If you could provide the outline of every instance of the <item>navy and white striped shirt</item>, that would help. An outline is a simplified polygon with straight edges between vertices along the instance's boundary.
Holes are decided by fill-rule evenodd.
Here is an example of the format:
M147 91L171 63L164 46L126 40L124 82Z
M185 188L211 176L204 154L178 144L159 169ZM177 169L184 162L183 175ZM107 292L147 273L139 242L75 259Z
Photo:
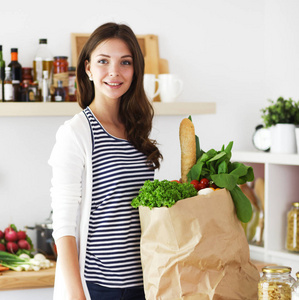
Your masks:
M91 127L93 146L92 160L93 174L93 182L91 211L87 244L85 271L85 277L86 281L92 281L106 287L117 288L123 288L142 285L143 283L140 255L140 226L138 210L132 208L131 203L132 199L139 194L137 193L146 180L153 180L154 175L154 171L150 169L146 163L146 156L134 148L132 144L126 140L114 137L109 134L105 130L88 107L84 111Z

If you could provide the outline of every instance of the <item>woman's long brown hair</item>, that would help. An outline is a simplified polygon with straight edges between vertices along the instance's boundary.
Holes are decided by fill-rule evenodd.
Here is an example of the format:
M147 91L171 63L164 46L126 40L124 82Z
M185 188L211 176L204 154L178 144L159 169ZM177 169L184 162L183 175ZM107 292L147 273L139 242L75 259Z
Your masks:
M97 28L91 35L82 50L79 56L77 66L77 100L81 108L85 109L93 100L95 95L93 82L89 80L85 70L85 62L90 60L91 53L102 42L112 38L118 38L125 42L132 54L133 58L134 73L132 82L128 91L121 97L119 109L119 115L122 121L125 126L128 140L140 151L145 154L150 165L155 169L160 167L160 162L162 155L158 149L156 141L149 138L152 127L152 122L154 114L153 107L146 97L143 85L144 65L144 58L136 37L131 28L124 24L106 23Z

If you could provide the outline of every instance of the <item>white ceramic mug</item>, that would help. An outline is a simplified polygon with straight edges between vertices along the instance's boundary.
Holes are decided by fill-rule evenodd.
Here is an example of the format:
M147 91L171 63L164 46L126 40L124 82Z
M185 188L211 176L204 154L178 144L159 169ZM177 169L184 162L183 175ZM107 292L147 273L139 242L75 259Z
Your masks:
M183 89L183 81L180 79L174 74L160 74L158 76L160 87L160 97L162 102L171 102L175 101L178 96L182 93Z
M151 101L159 94L160 90L159 80L157 79L155 74L144 74L144 88L147 98ZM158 83L157 88L156 87L156 83Z

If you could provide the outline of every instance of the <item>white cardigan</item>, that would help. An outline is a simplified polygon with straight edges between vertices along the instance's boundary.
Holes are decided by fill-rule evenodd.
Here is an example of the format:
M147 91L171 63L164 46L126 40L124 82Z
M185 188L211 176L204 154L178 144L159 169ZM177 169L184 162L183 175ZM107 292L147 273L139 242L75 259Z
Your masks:
M91 132L88 120L82 111L71 119L65 122L59 129L56 136L56 141L50 157L49 162L53 172L51 193L53 214L53 236L56 241L61 237L66 236L75 236L77 241L81 278L86 297L86 299L90 299L84 276L84 271L88 226L90 214L92 187L92 147ZM64 279L61 273L59 255L58 256L56 270L54 290L54 300L64 300L66 291L65 286Z

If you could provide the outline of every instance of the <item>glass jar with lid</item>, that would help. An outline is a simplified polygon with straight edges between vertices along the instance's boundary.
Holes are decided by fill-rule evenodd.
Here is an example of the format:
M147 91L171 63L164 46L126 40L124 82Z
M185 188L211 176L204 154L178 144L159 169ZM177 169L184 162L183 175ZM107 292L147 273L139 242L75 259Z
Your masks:
M292 294L291 290L292 286L295 282L294 278L291 275L291 268L286 266L267 266L262 269L263 273L258 284L258 300L272 300L276 299L287 300L291 300Z
M296 275L297 281L293 284L292 289L292 300L299 300L299 272L297 272Z
M293 252L299 252L299 202L296 202L292 203L292 206L287 215L287 230L286 245L286 249Z

